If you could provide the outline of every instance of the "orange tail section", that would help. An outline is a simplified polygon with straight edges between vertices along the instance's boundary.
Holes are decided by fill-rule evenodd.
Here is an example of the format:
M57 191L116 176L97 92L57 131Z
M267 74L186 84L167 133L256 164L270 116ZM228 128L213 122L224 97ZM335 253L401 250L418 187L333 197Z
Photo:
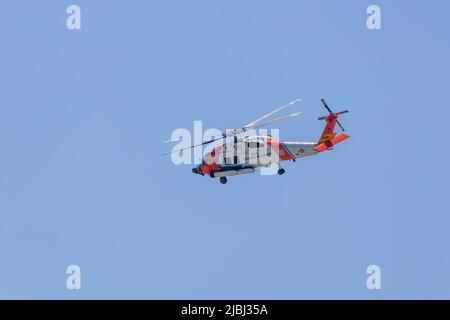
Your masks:
M318 144L333 140L334 139L336 135L334 131L337 122L338 116L334 114L331 114L326 117L325 116L326 125L320 138L318 142Z
M331 149L335 145L350 137L346 134L340 134L336 136L336 134L334 131L338 118L338 114L331 114L325 117L326 125L320 138L314 150L318 152L322 152Z

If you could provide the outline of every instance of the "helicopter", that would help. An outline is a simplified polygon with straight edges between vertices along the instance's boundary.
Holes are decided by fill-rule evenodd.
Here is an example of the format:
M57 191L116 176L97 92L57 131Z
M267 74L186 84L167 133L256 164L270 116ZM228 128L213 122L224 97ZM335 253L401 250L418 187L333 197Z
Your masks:
M220 183L226 184L229 176L234 176L253 173L259 168L269 166L274 163L278 165L278 175L283 175L286 170L280 166L282 161L295 161L300 158L315 155L325 151L332 150L335 145L349 138L338 119L341 114L349 113L348 109L334 113L323 98L321 102L329 114L318 118L325 121L325 126L318 141L312 142L282 142L269 135L241 136L246 132L289 118L299 116L301 112L292 113L266 122L262 121L302 100L297 99L279 107L267 114L240 128L228 130L220 136L198 144L175 150L164 154L164 155L210 144L224 138L225 142L204 155L200 165L192 168L192 172L201 176L206 176L219 179ZM335 129L336 123L344 133L336 134Z

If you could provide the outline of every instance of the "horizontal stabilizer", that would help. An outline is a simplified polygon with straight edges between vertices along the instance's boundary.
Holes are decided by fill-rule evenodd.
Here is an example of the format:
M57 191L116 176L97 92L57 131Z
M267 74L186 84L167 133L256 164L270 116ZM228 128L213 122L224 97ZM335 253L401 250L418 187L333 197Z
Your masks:
M314 146L314 150L318 152L322 152L330 149L335 145L339 143L348 138L349 138L349 135L345 134L338 134L334 139L318 144L315 148Z

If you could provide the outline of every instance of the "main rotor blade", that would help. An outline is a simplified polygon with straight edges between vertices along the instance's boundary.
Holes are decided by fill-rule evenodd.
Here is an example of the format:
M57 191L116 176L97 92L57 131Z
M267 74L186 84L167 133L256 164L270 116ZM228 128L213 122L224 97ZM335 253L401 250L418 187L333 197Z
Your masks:
M327 104L324 99L321 99L321 101L324 106L329 112L331 115L333 113Z
M255 126L249 127L244 128L247 130L251 129L255 129L270 124L286 119L297 116L301 114L301 112L297 112L284 116L280 117L270 121L263 123L260 124Z
M221 137L209 140L205 142L199 144L193 145L186 147L175 150L168 152L162 154L161 156L167 155L170 154L181 151L193 148L204 145L209 144L218 140L225 138L225 137L224 133Z
M271 112L246 125L245 124L244 128L251 127L255 125L259 122L282 110L288 107L289 106L294 104L302 100L303 99L297 99L292 101L277 108Z
M270 121L256 125L259 122L284 109L291 105L297 103L303 99L297 99L279 107L271 112L248 124L242 128L236 129L231 130L225 133L223 133L221 137L204 142L199 144L193 145L175 150L162 154L162 156L189 149L208 144L216 141L222 139L233 136L236 136L248 130L257 128L286 119L292 117L297 116L301 114L301 112L292 113L292 114L280 117ZM171 140L167 140L163 142L178 142Z

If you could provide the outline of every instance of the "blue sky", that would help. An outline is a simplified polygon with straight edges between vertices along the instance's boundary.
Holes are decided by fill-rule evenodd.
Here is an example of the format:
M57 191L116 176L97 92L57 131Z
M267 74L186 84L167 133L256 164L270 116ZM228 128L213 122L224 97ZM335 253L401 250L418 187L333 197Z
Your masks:
M448 131L450 70L449 3L442 1L236 1L80 1L3 1L1 18L0 101L0 298L253 299L337 299L450 298L450 223ZM176 127L192 129L193 120L202 120L205 127L226 129L246 124L275 107L298 97L304 101L292 109L302 111L301 117L277 125L284 140L317 140L324 125L315 118L324 114L322 96L335 109L347 108L352 112L341 119L351 137L330 152L285 165L285 176L248 175L230 179L227 185L191 174L191 166L174 166L169 158L159 156L171 147L162 143ZM66 30L66 7L74 2L82 8L82 30ZM65 286L67 265L78 264L82 271L82 290L68 291ZM382 267L382 290L366 289L366 268L373 263ZM382 30L368 31L366 8L374 3L382 7Z

